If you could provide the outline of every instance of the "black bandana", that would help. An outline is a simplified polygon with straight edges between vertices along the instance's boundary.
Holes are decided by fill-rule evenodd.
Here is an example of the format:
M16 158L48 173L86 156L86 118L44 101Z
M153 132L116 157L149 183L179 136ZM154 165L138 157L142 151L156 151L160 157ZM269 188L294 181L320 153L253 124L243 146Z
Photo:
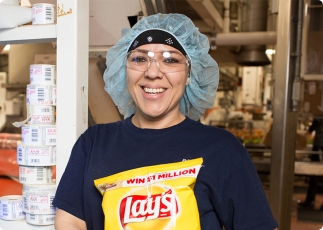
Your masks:
M184 56L186 56L186 52L185 51L181 45L174 36L167 32L162 30L152 29L153 30L149 30L145 31L138 35L131 45L128 51L129 53L132 49L133 50L142 45L149 44L163 44L171 46L175 48L181 52Z

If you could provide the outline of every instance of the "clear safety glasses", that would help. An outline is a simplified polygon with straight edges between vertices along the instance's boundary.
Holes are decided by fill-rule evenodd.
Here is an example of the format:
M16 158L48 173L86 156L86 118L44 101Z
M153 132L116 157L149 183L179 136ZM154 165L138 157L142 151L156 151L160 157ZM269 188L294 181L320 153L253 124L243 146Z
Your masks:
M189 67L190 63L189 59L180 52L176 51L166 51L154 52L146 50L137 49L131 51L127 53L126 60L126 66L131 69L138 71L143 72L147 71L150 66L153 61L162 73L169 73L183 71Z

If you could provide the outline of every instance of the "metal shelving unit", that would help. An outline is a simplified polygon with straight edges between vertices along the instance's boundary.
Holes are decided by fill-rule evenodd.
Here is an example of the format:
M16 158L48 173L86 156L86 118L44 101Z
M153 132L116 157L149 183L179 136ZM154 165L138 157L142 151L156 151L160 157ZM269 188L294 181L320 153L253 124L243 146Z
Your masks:
M57 35L57 25L55 24L51 24L49 25L29 25L21 26L11 29L4 29L0 30L0 45L13 44L17 44L40 43L47 43L56 41Z
M57 114L56 120L57 134L57 162L56 183L59 183L61 177L64 171L70 155L73 146L76 140L88 127L88 68L89 46L89 0L59 0L57 3L57 23L50 25L32 25L20 26L16 28L0 30L0 45L13 44L44 43L57 41L57 104L56 108ZM21 221L8 221L0 220L0 230L31 230L35 229L50 230L54 230L54 226L36 226L27 224L25 220Z

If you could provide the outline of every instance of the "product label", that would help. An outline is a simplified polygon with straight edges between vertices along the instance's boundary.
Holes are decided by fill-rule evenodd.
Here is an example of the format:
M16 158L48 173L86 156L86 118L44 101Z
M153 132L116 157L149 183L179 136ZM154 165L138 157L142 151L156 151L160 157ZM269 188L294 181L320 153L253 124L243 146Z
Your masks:
M40 214L34 214L26 213L26 222L31 224L38 225L49 225L54 224L55 216L54 214L44 214L38 215Z
M30 83L33 84L56 84L55 79L56 72L55 70L55 66L53 65L31 65L30 68Z
M24 206L23 204L24 209L23 211L27 213L36 214L54 214L56 211L55 207L51 204L55 196L55 194L49 193L33 193L23 192L23 196Z
M26 146L18 144L17 149L17 163L21 165L34 166L48 166L55 165L56 161L56 146L48 146L40 147Z
M56 98L54 98L54 88L56 93L56 87L54 86L49 86L43 85L45 86L37 85L27 85L26 94L26 104L29 105L55 105L56 103Z
M37 145L41 145L42 144L40 136L41 134L40 132L41 130L39 126L28 126L24 125L21 127L22 141L25 144Z
M21 196L20 199L17 199L16 196L6 196L9 198L3 197L0 200L0 219L9 220L16 220L23 219L25 218L25 214L23 212L23 202Z
M44 134L44 138L46 146L47 145L56 145L56 128L46 128Z
M54 125L39 126L31 125L23 125L21 128L22 138L22 142L23 144L32 145L48 145L53 146L51 145L56 145L56 126Z
M28 124L53 124L55 123L54 106L45 106L39 105L41 106L30 106L27 108L28 112L28 117L31 116L31 118L28 122Z
M20 183L35 184L44 184L52 182L51 168L50 167L40 166L19 166L19 181Z
M38 4L32 6L32 24L49 24L54 23L54 6L50 4Z

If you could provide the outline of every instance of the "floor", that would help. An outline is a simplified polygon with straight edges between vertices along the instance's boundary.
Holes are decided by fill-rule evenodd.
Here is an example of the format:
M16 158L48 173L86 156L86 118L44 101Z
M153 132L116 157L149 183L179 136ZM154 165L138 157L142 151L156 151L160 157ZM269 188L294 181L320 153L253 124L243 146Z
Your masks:
M312 222L308 221L298 220L298 203L305 200L307 188L308 186L306 177L295 177L294 186L294 191L292 199L292 205L291 222L291 226L290 230L323 230L323 221L321 222ZM316 195L315 204L315 205L314 209L318 211L323 203L323 194L321 193ZM267 194L268 194L269 186L269 181L263 181L264 188ZM321 212L320 215L323 215L323 212Z
M323 222L319 223L320 222L315 222L299 221L297 218L297 201L301 201L305 199L305 194L297 194L296 192L293 196L293 205L291 223L291 230L318 230L323 229ZM320 209L319 208L322 202L323 197L321 194L316 200L316 209ZM323 216L323 211L322 214Z
M303 201L305 200L306 194L307 184L302 181L295 181L294 191L292 205L292 212L291 217L292 215L291 226L291 230L318 230L322 229L323 230L323 222L317 222L299 221L297 217L298 212L297 207L298 202ZM316 196L314 209L319 210L321 206L323 203L323 194L317 194ZM323 215L323 211L319 214ZM306 188L304 189L298 189L300 188Z

